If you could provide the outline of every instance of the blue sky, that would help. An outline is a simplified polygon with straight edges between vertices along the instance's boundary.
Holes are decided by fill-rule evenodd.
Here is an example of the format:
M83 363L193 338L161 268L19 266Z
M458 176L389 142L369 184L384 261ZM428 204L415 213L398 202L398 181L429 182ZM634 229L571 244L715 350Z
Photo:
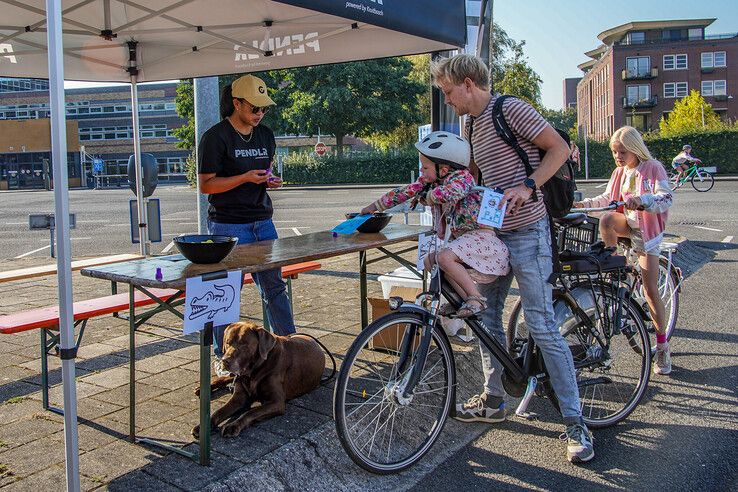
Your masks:
M717 18L715 22L707 28L706 34L716 34L738 32L738 0L622 0L616 1L578 0L494 0L494 19L514 40L526 40L525 52L530 65L543 80L542 97L544 106L553 109L561 109L563 96L562 82L564 78L581 76L582 72L575 67L588 59L583 53L600 45L597 34L612 27L633 21Z

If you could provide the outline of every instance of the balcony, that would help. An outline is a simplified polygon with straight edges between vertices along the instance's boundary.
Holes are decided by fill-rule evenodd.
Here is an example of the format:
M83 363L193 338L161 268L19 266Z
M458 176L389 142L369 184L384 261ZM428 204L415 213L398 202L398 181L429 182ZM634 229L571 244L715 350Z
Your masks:
M730 97L726 94L722 94L718 95L714 95L714 100L717 101L727 101L729 98Z
M658 103L658 96L652 96L651 98L639 100L630 100L626 97L622 97L622 107L625 109L642 109L655 107Z
M714 72L715 68L713 67L702 67L701 66L700 71L702 74L706 74Z
M649 71L639 71L635 72L626 70L628 69L623 69L621 73L622 80L639 80L652 79L658 77L658 68L653 68Z

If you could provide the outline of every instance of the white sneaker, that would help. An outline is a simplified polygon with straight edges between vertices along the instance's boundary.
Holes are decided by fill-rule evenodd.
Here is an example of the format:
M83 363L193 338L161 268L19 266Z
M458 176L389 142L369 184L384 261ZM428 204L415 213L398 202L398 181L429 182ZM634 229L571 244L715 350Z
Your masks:
M654 356L653 368L654 374L665 375L669 375L672 369L670 349L667 346L667 348L660 350L658 348Z

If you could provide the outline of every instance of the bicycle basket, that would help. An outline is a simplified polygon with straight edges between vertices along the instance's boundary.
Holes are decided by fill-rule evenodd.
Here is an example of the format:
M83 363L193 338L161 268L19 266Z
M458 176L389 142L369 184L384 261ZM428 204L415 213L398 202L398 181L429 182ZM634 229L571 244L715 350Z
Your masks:
M598 237L599 219L592 217L587 217L587 221L578 226L570 226L566 228L563 240L563 250L568 250L576 252L584 252L588 251L591 245L597 242Z

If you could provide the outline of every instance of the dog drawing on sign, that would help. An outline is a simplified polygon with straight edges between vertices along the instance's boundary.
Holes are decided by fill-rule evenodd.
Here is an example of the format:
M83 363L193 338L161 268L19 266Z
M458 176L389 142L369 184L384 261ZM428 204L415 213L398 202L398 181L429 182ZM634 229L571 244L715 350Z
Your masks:
M232 379L234 386L233 393L225 405L213 413L210 420L211 432L219 428L223 437L236 437L245 428L255 423L285 413L287 401L308 393L318 388L325 368L325 353L314 339L303 335L294 335L290 337L277 336L252 323L239 321L228 326L224 335L224 353L222 359L223 367L236 376L216 378L211 382L213 388L226 386ZM199 425L193 428L192 435L199 439L200 430ZM252 407L255 402L260 402L260 406Z

